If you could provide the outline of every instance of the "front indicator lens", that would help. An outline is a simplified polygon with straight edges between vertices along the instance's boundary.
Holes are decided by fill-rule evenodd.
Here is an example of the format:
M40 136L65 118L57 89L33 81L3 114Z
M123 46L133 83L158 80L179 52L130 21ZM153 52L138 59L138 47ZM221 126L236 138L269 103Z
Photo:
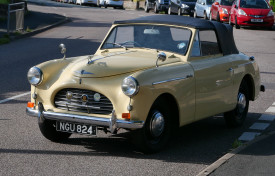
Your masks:
M35 86L36 86L42 82L42 79L43 75L41 70L37 67L34 67L30 68L27 74L27 76L29 83Z
M126 77L123 81L121 87L124 94L130 97L131 97L137 94L139 89L139 87L138 83L136 79L130 76L128 77Z

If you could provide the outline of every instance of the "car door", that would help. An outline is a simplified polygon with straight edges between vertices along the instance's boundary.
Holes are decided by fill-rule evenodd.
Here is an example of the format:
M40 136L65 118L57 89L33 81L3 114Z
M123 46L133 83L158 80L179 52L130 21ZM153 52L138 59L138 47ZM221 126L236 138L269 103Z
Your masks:
M197 16L201 16L202 6L202 0L198 0L196 3L196 10Z
M201 31L197 32L196 39L193 44L192 54L190 58L189 57L190 63L194 70L196 83L196 109L195 116L196 120L211 116L222 112L229 111L234 103L232 100L233 95L232 90L233 85L232 81L233 73L230 56L223 56L214 30L208 30L206 31Z
M220 0L215 0L215 1L212 5L212 9L211 10L212 14L212 18L215 19L217 19L217 15L219 8L220 4Z

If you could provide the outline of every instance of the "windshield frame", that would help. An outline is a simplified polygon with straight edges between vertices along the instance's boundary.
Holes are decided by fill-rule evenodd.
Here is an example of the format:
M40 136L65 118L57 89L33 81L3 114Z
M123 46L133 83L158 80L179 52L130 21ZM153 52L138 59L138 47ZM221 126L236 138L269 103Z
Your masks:
M147 49L161 51L166 51L172 53L180 54L181 55L186 56L189 50L193 34L193 32L190 28L182 26L169 25L161 24L147 24L143 23L145 24L123 24L113 25L109 32L100 46L99 49L100 50L106 51L116 49L123 49L127 50L132 49ZM108 41L111 35L115 32L117 36L117 28L122 27L129 27L131 26L140 26L144 27L148 26L163 27L185 30L189 32L189 37L187 36L188 39L186 40L187 42L185 52L178 52L174 50L171 50L163 48L159 48L140 46L141 47L136 46L128 47L121 46L120 47L121 43L111 42ZM117 47L105 47L104 45L110 43ZM177 43L180 44L180 42ZM170 40L172 39L171 37ZM176 40L175 42L177 42Z

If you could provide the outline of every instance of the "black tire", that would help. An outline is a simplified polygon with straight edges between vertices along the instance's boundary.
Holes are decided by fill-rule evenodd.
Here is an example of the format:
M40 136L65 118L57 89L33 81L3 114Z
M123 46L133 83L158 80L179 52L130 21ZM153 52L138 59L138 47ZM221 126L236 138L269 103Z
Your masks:
M157 7L157 4L155 2L154 9L154 13L159 13L159 11Z
M138 146L141 151L145 153L155 153L161 151L167 144L171 135L172 128L171 117L169 117L169 108L166 106L164 101L161 101L152 107L149 113L145 124L143 128L138 130L134 131L134 136L133 140L134 144ZM154 126L156 128L153 130ZM159 122L161 123L156 123Z
M194 18L197 18L197 15L195 10L194 13Z
M172 15L171 8L169 5L168 11L168 15Z
M228 127L237 127L242 125L247 115L249 104L249 90L247 82L244 80L243 80L240 86L237 97L237 104L235 108L231 111L224 113L224 115L225 121Z
M207 14L208 13L204 12L204 19L207 20L208 19Z
M237 17L235 17L235 27L236 29L240 29L240 27L237 22Z
M181 13L181 8L178 8L178 16L179 16L183 15Z
M47 120L42 117L41 117L38 122L39 127L41 132L43 136L49 140L53 141L54 142L60 142L64 141L70 137L71 135L71 133L67 133L56 131L55 125L55 121L53 121Z
M145 3L145 12L148 13L149 11L148 3Z

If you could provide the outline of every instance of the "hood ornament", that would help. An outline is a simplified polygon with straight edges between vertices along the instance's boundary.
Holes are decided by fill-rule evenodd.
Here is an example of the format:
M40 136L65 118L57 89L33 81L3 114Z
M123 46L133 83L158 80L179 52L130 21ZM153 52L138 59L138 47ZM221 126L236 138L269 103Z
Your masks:
M59 47L61 50L61 54L64 54L63 60L64 59L66 58L66 48L64 44L62 42L59 46Z

